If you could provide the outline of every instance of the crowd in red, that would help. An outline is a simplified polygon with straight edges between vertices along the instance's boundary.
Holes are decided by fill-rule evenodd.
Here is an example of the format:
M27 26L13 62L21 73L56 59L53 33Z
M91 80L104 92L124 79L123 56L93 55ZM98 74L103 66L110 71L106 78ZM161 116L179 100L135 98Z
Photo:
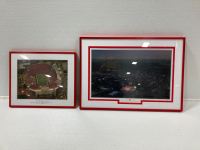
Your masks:
M51 76L49 78L48 76L49 85L49 89L52 89L57 87L56 83L55 83L57 79L57 75L54 69L52 69L52 67L48 64L34 64L29 66L28 65L27 70L26 75L25 75L27 83L29 84L31 89L36 90L40 90L41 88L36 85L36 75L43 74Z

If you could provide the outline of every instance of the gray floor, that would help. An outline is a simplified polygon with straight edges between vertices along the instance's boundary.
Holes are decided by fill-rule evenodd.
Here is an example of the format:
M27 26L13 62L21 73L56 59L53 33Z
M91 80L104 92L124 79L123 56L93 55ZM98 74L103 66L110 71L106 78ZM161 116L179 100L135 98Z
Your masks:
M172 150L176 149L185 150L200 150L200 102L192 101L184 101L184 111L180 113L174 112L150 112L128 111L94 111L84 110L80 111L79 108L73 109L48 109L26 108L8 108L8 100L0 100L0 150L42 150L46 149L51 150L76 149L95 150L110 150L116 149L125 150L130 149L165 150Z

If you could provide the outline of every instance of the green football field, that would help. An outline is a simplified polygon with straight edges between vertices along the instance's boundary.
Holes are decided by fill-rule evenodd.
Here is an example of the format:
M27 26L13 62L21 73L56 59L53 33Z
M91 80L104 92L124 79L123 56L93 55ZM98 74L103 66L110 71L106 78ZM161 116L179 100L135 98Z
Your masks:
M46 76L47 75L36 75L37 85L38 86L48 86L49 85L48 80Z

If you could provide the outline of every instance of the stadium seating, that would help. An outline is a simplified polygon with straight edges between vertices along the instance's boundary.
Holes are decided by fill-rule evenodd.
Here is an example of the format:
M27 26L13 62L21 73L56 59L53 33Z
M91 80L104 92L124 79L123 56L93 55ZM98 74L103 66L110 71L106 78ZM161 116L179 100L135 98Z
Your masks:
M34 64L32 65L27 67L27 71L28 70L25 75L27 84L29 84L31 89L36 90L40 90L41 88L42 87L37 87L36 82L36 75L41 74L47 74L51 76L50 78L49 76L49 89L55 88L58 86L55 83L57 79L57 75L54 69L52 69L52 67L48 64Z

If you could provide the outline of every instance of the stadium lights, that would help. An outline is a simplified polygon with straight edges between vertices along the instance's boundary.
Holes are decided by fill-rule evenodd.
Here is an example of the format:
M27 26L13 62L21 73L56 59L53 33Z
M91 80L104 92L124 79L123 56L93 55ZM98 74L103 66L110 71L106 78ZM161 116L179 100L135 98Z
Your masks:
M143 47L148 47L150 43L148 42L144 42L142 46Z
M126 74L131 74L131 72L127 72Z
M24 59L30 59L28 57L24 55L20 55L20 57L22 57Z
M46 75L48 77L52 77L50 75Z
M136 65L138 63L136 62L132 62L132 64Z

